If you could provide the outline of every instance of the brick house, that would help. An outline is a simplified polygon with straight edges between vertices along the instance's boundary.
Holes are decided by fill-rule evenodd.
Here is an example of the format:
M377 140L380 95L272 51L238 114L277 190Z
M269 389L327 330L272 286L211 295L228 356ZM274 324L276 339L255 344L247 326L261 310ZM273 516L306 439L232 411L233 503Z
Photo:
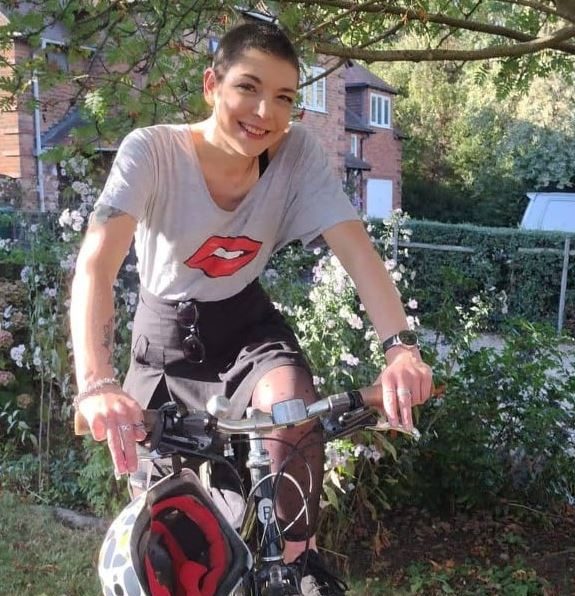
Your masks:
M402 135L393 125L393 98L398 92L362 66L350 62L302 90L302 97L304 110L303 123L310 127L321 141L329 156L331 163L345 183L352 200L362 212L375 217L385 217L394 209L401 207L401 181ZM307 75L314 78L330 68L330 61L326 60L308 69Z
M79 89L71 84L58 84L48 89L43 88L33 76L30 92L18 98L16 103L0 111L0 191L4 182L18 179L23 189L20 208L27 211L50 211L59 209L59 174L56 166L39 158L44 151L65 142L74 128L80 126L82 122L78 111L74 106ZM85 48L86 52L84 59L78 58L73 64L69 60L66 41L68 34L62 25L55 23L44 28L40 46L35 52L37 56L44 55L48 69L77 74L102 75L106 70L105 66L99 59L94 59L90 48ZM12 46L1 54L8 64L17 64L32 57L34 52L24 39L14 35ZM98 146L97 150L103 157L103 163L110 163L117 146ZM0 63L0 76L11 76L10 67ZM9 21L0 9L0 27Z
M361 66L350 63L337 69L302 89L303 124L313 130L324 147L331 163L358 208L369 215L386 217L392 209L401 207L401 139L392 126L393 97L397 93L390 86ZM48 90L41 89L39 85L33 84L31 94L38 104L33 110L27 107L28 98L23 98L8 111L0 112L0 177L20 179L25 188L22 208L33 212L58 209L58 173L55 166L49 165L38 158L45 149L65 141L71 130L80 123L79 114L71 107L76 90L63 84ZM66 32L55 24L45 31L41 49L51 68L82 71L85 64L68 65L65 44ZM13 64L29 56L31 51L24 41L16 37L11 49L3 55ZM315 77L330 69L331 63L327 58L306 69L306 74ZM108 162L115 147L99 147ZM90 60L91 69L103 68L97 61ZM0 26L7 21L0 10ZM0 67L0 76L6 74L6 67Z

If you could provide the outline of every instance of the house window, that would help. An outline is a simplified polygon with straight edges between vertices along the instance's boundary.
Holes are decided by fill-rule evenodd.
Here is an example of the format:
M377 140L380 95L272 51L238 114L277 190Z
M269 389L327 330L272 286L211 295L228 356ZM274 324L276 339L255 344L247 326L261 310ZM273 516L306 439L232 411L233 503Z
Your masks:
M360 157L360 144L358 135L352 133L351 138L351 148L350 148L352 155L356 157Z
M300 91L302 100L301 103L302 107L314 111L326 112L326 77L322 77L311 84L302 87ZM324 73L326 69L316 66L302 68L302 83L308 80L316 78Z
M374 126L389 128L391 125L391 105L390 98L386 96L374 93L370 93L370 124Z

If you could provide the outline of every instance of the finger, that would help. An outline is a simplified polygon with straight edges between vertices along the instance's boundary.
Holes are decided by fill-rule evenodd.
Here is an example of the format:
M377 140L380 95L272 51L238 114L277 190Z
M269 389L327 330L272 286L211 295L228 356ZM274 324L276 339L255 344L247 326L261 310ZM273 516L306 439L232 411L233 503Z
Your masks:
M106 439L107 433L107 429L106 418L101 414L96 414L92 419L90 423L90 430L93 438L97 441L102 441Z
M126 469L127 473L132 473L136 471L138 466L136 449L135 428L133 423L126 421L120 421L118 427L120 438L122 443Z
M117 475L121 475L127 473L126 460L124 452L124 447L118 424L116 418L108 419L107 437L108 445L111 454L115 471Z
M129 410L128 418L133 421L133 435L134 441L142 441L146 438L147 434L145 426L143 412L139 404L134 401Z
M390 380L384 378L382 384L383 410L391 426L398 426L399 422L397 408L397 398L395 386Z
M412 412L412 392L407 383L405 383L397 387L397 394L401 416L402 424L405 429L409 431L413 429Z
M133 425L134 429L134 440L138 442L144 441L148 435L145 426L143 419Z
M409 386L411 406L415 406L420 404L424 401L422 392L421 387L421 382L417 379L413 380L415 381L410 382Z
M421 403L425 403L429 398L432 394L433 390L433 382L431 368L428 366L426 366L421 379Z
M432 393L432 379L430 374L426 374L422 379L421 384L421 402L419 403L424 403L428 400Z

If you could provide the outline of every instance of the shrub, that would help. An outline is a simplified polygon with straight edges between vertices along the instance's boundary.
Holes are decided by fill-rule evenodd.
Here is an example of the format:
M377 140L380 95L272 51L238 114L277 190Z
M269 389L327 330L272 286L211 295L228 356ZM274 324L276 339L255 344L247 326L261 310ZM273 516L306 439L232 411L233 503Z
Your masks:
M408 227L412 231L411 242L472 248L474 253L436 250L411 247L406 255L399 251L399 262L417 274L412 287L413 296L418 300L423 317L422 321L432 327L441 328L437 316L442 310L442 301L447 297L444 288L448 288L456 301L463 306L468 305L471 297L481 291L493 288L498 292L505 293L507 301L507 314L512 317L521 317L531 321L552 324L557 324L565 235L559 233L537 232L506 228L493 228L474 226L466 224L450 224L410 220ZM575 259L571 258L568 275L567 314L575 307ZM501 329L504 318L499 311L490 318L490 328ZM556 252L527 253L523 249L549 249ZM373 222L373 226L378 230L382 229L382 224ZM566 316L566 322L570 324L571 319ZM388 249L383 252L389 254Z
M514 320L503 336L504 342L501 349L491 348L474 349L471 345L464 346L456 355L457 368L446 380L445 393L441 398L431 402L424 412L420 423L425 437L414 450L411 466L411 490L422 503L451 511L463 507L489 506L502 497L544 507L555 501L575 501L575 380L565 361L565 353L558 348L557 336L551 328Z

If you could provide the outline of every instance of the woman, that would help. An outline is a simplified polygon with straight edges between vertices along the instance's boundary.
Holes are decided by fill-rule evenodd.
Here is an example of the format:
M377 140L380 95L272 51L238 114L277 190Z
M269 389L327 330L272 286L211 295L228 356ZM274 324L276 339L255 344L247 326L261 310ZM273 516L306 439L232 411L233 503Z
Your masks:
M300 64L290 41L274 24L248 23L232 29L221 39L212 65L204 74L204 96L213 111L208 119L191 125L160 125L133 131L123 141L105 187L96 204L78 260L72 293L71 317L79 394L74 402L97 440L107 440L117 474L129 473L135 489L145 475L138 462L135 442L142 439L142 408L175 398L190 407L202 408L209 397L217 392L229 396L232 412L240 415L248 404L269 411L272 403L297 395L311 402L316 399L310 371L293 333L259 286L258 279L272 253L297 238L307 245L321 234L356 284L361 299L386 349L387 366L379 379L384 392L380 407L392 423L412 428L411 406L425 402L431 391L431 372L421 359L412 335L399 333L407 329L406 317L396 290L356 214L317 143L303 127L289 124L298 86ZM134 323L131 365L122 389L113 377L113 283L134 235L141 285L140 300ZM316 426L283 431L277 435L289 443L270 442L268 447L277 470L293 445L302 439L305 456L313 471L312 520L316 522L323 470L323 451ZM342 585L330 577L314 553L304 593L343 594ZM285 550L286 561L295 561L304 549L307 528L298 522L289 530ZM301 507L289 486L280 490L279 518L290 520ZM308 482L306 469L297 463L286 469L305 486Z

